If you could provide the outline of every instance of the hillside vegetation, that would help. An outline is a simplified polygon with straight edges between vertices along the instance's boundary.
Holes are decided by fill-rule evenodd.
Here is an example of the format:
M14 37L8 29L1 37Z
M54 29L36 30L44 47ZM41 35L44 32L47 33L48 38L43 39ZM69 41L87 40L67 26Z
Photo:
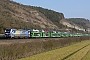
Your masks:
M60 20L64 19L64 17L63 13L56 12L52 10L47 9L40 7L35 7L33 6L31 7L37 10L42 13L49 19L56 25L60 28L63 28L62 24L60 24Z
M41 7L29 6L18 3L11 0L0 0L0 33L4 33L5 28L11 28L26 29L34 28L37 29L43 29L52 30L50 29L55 30L63 30L68 29L69 26L67 26L63 24L60 24L65 22L65 20L67 20L67 22L70 21L69 23L72 25L74 23L74 25L77 25L77 27L84 27L86 30L89 26L90 28L90 22L87 22L89 21L84 19L84 22L82 18L80 19L69 19L65 19L64 14L60 12L58 12L44 8ZM77 20L77 22L75 21L73 20ZM74 28L70 28L71 30ZM81 24L85 23L84 24L84 25ZM70 22L74 22L72 23ZM64 22L61 22L62 21Z
M1 29L0 33L2 33L5 28L23 28L21 29L25 28L23 29L35 28L42 29L40 28L44 29L48 29L46 28L51 29L60 29L57 27L58 26L53 23L53 22L55 18L57 22L58 18L59 20L63 18L63 14L61 13L57 13L54 11L50 10L46 10L42 9L44 8L40 9L36 7L36 9L34 6L34 8L31 6L26 6L12 1L6 0L0 0L0 23L1 21L0 26L0 31ZM60 15L59 18L58 17L57 19L58 15ZM50 14L47 14L48 13Z
M88 19L82 18L70 18L65 20L68 20L66 21L73 22L79 26L85 28L85 29L90 28L90 21Z

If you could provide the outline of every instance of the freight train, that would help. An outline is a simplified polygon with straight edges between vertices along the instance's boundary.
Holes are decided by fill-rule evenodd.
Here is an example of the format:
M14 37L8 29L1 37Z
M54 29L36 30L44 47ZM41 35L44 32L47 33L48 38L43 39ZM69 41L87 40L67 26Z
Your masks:
M64 32L57 31L49 30L45 30L31 29L26 30L22 29L11 29L7 28L6 30L5 28L5 37L8 38L34 38L41 37L39 38L48 37L46 38L53 37L75 37L86 36L90 36L90 34L86 34L78 33Z

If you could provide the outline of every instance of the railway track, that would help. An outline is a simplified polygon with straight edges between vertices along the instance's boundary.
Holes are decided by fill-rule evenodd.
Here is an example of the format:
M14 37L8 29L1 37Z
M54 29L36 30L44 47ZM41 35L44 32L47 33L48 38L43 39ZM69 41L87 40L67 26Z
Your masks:
M7 44L20 43L33 42L43 41L52 40L61 40L68 39L66 40L73 39L75 40L76 39L83 39L83 37L79 38L81 37L70 37L66 38L68 37L60 38L35 38L23 39L8 39L6 38L2 35L0 35L0 44ZM88 38L89 37L85 37L86 39L84 40L89 39L90 39L90 37Z
M0 44L7 44L18 43L22 43L31 42L42 41L47 39L0 39Z
M20 43L33 42L37 42L44 41L53 40L57 40L66 39L64 38L36 38L24 39L7 39L4 38L0 39L0 44L9 44L16 43Z

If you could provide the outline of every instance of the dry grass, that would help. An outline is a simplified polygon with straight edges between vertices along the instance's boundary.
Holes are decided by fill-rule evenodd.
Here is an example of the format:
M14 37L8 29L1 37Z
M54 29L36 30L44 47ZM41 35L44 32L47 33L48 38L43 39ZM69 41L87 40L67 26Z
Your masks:
M76 57L80 59L86 54L89 49L90 45L89 46L90 42L90 41L84 41L79 43L71 45L70 46L58 49L47 52L41 53L42 54L33 55L33 56L21 59L19 60L63 60L68 59L66 60L70 59L73 60L70 58L74 58L72 59L75 60L77 59L72 57ZM82 53L82 57L81 55ZM78 57L79 56L81 57Z
M83 60L90 60L90 48L89 46L89 51L87 53L82 59Z
M80 60L86 55L90 48L90 45L89 45L85 47L73 55L66 59L69 60ZM87 59L86 58L86 60L87 60Z
M77 51L83 48L84 44L85 43L81 44L80 45L79 47L76 43L81 42L82 43L82 41L89 40L90 38L90 37L73 37L71 38L51 38L43 39L45 38L41 39L35 39L37 40L33 39L29 40L30 39L22 39L18 40L20 39L16 40L18 39L12 40L0 40L0 60L14 60L30 56L44 52L49 51L50 53L50 50L53 50L53 53L51 52L49 55L47 52L48 56L44 56L46 55L42 56L42 60L43 58L44 57L45 57L49 59L55 59L59 57L61 58L59 59L65 59L69 56L71 55L69 54L73 54L73 52ZM61 48L61 53L60 51L56 48ZM73 47L71 49L69 46L70 45ZM52 56L54 55L55 58L51 58L49 57L54 57ZM55 48L57 51L58 52L54 51L54 50ZM73 46L72 44L76 44L76 45ZM63 51L63 48L60 47L64 47L64 49ZM64 46L68 46L68 47L66 47ZM64 51L65 49L67 51ZM60 54L62 55L59 55Z

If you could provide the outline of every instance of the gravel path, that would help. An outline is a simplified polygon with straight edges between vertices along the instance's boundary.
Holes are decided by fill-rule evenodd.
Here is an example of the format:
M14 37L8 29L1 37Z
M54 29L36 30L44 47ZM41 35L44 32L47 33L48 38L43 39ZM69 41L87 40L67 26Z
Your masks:
M44 41L51 40L55 40L64 39L62 38L32 38L30 39L0 39L0 44L9 44L18 43L22 43L31 42L35 42Z

